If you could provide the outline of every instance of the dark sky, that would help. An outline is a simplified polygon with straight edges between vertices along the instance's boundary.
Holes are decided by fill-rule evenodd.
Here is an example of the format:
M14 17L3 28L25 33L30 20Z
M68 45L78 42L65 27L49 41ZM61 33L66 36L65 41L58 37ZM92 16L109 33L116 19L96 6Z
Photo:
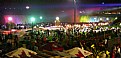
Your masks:
M45 9L46 7L48 11L49 8L49 11L51 7L53 11L53 8L55 11L55 8L59 8L63 10L64 9L69 9L73 7L74 6L73 3L74 0L0 0L0 9L1 7L4 11L6 7L7 9L5 10L12 10L10 9L14 10L12 9L16 8L16 10L25 9L25 8L27 5L30 6L31 9L40 9L38 10L42 9ZM83 7L84 7L84 8L89 6L91 4L103 4L101 3L108 4L119 4L120 3L121 5L121 0L76 0L78 7L79 7L82 9L83 8L79 6L82 6L81 4L84 4ZM87 6L86 6L84 5L86 4L90 4Z
M59 17L60 15L57 14L60 14L61 13L63 17L65 13L66 14L67 14L69 13L69 15L67 16L64 17L74 20L72 19L73 15L70 15L70 13L71 12L73 11L71 10L70 9L70 8L73 9L71 8L73 5L73 1L75 0L0 0L0 15L7 14L21 14L19 15L24 14L31 14L29 15L34 14L39 14L41 15L42 13L42 16L46 16L55 18L56 14L58 15ZM121 0L76 0L80 7L80 4L90 4L88 5L93 4L103 4L101 3L108 4L118 4L116 3L120 4L119 3L121 4ZM25 9L25 5L26 7L27 5L30 6L30 9ZM68 12L68 8L70 10L70 12L69 10ZM80 9L82 9L81 6ZM68 21L70 21L69 19ZM43 6L44 5L46 6Z
M0 0L0 9L1 7L4 11L6 7L7 9L5 10L12 10L10 9L14 10L12 9L16 8L16 10L25 9L25 8L27 5L30 6L31 9L40 9L38 10L45 8L47 8L47 11L49 8L49 11L51 7L53 11L53 8L55 11L55 8L59 8L63 10L63 9L67 8L66 9L72 8L74 6L73 3L74 0ZM88 5L93 4L103 4L101 3L108 4L119 4L120 3L121 5L121 0L76 0L79 7L83 5L80 5L83 4L90 4ZM89 7L84 5L82 6L84 7Z
M121 3L121 0L79 0L80 2L88 4L99 4L103 2L106 3L110 4L111 3Z
M3 5L3 3L7 4L5 3L10 4L10 3L17 4L60 4L72 2L74 0L0 0L0 1ZM75 0L78 1L79 5L80 3L83 4L101 4L102 2L107 3L121 3L121 0Z

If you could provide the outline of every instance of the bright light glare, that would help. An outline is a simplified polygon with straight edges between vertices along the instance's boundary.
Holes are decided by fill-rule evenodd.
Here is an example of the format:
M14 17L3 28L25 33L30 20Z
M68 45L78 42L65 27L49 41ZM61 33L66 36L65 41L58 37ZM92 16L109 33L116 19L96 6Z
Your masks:
M116 16L115 19L118 19Z
M31 7L27 6L26 5L26 9L29 9Z
M40 19L42 19L42 16L40 16Z
M109 20L109 18L106 18L106 20Z
M31 17L31 21L34 22L35 20L35 18L33 17Z
M17 31L14 29L10 30L13 31Z
M8 20L11 21L12 21L12 17L8 17Z
M59 20L59 17L56 17L56 20Z
M99 19L102 20L102 18Z
M81 13L82 13L82 11L78 12Z

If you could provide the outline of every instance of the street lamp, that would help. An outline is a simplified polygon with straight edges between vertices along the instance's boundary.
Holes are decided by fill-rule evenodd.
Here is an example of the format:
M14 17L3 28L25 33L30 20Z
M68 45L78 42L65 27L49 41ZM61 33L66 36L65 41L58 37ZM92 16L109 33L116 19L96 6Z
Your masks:
M56 17L56 20L59 20L59 17Z
M43 17L41 16L39 17L41 22L43 22L42 18L43 20Z
M35 21L35 18L33 17L31 17L32 27L32 31L33 33L33 28L34 26L33 25Z
M40 20L41 19L44 17L40 16Z
M29 9L31 7L27 6L26 5L26 9Z
M60 22L59 17L56 17L55 24L55 26L59 26L60 24Z
M12 21L12 17L8 17L8 21Z

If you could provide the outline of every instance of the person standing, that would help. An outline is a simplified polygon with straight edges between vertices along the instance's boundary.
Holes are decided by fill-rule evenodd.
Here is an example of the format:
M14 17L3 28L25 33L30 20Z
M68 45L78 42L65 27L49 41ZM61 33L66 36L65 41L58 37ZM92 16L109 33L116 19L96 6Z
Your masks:
M117 47L116 56L115 58L121 58L120 48L119 44Z
M111 58L115 58L115 51L113 50L111 54Z

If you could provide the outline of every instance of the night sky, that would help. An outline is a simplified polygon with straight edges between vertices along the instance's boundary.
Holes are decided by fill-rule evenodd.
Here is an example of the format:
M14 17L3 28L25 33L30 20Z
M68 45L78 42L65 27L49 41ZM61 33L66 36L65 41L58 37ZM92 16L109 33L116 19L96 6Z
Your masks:
M2 4L4 3L11 4L9 3L16 4L60 4L72 2L74 0L0 0L0 1ZM108 4L111 3L121 3L121 0L75 0L79 3L84 4L99 4L103 2Z
M81 1L84 5L84 3L87 4L99 4L103 2L108 4L112 3L110 4L115 3L121 3L121 0L78 0Z
M50 12L55 11L60 12L65 10L66 8L68 10L73 9L74 5L73 2L74 0L0 0L0 12L3 12L5 15L7 11L7 15L10 11L10 15L12 11L13 12L19 14L24 13L24 14L28 11L35 13L39 13L41 9L41 12L46 11L44 12L48 12L52 11ZM121 0L75 0L77 5L79 9L85 8L86 7L90 7L90 4L94 4L91 6L95 6L97 4L98 5L99 4L104 6L100 6L102 7L107 6L108 8L108 5L103 5L105 4L111 4L112 7L114 4L121 4ZM26 8L26 6L30 6L30 10L26 10L25 6ZM55 10L58 9L60 10ZM97 5L96 7L98 7Z
M2 15L27 15L25 14L30 15L35 15L33 14L37 15L41 15L44 16L48 18L48 16L50 20L50 18L54 19L56 17L54 16L58 16L62 17L63 21L66 19L67 22L67 18L69 22L71 18L73 21L73 10L74 6L73 1L75 0L0 0L0 14L2 18ZM78 8L79 12L80 10L83 11L83 7L90 7L90 4L93 6L97 5L95 4L104 5L100 7L103 8L104 8L104 6L108 7L109 6L103 4L111 4L111 6L115 4L121 4L121 0L76 0L76 1ZM26 6L30 6L30 9L26 9ZM94 10L95 12L95 8L99 7L97 6L92 8L94 8L93 12ZM83 6L82 8L82 4ZM87 3L87 6L86 5Z

